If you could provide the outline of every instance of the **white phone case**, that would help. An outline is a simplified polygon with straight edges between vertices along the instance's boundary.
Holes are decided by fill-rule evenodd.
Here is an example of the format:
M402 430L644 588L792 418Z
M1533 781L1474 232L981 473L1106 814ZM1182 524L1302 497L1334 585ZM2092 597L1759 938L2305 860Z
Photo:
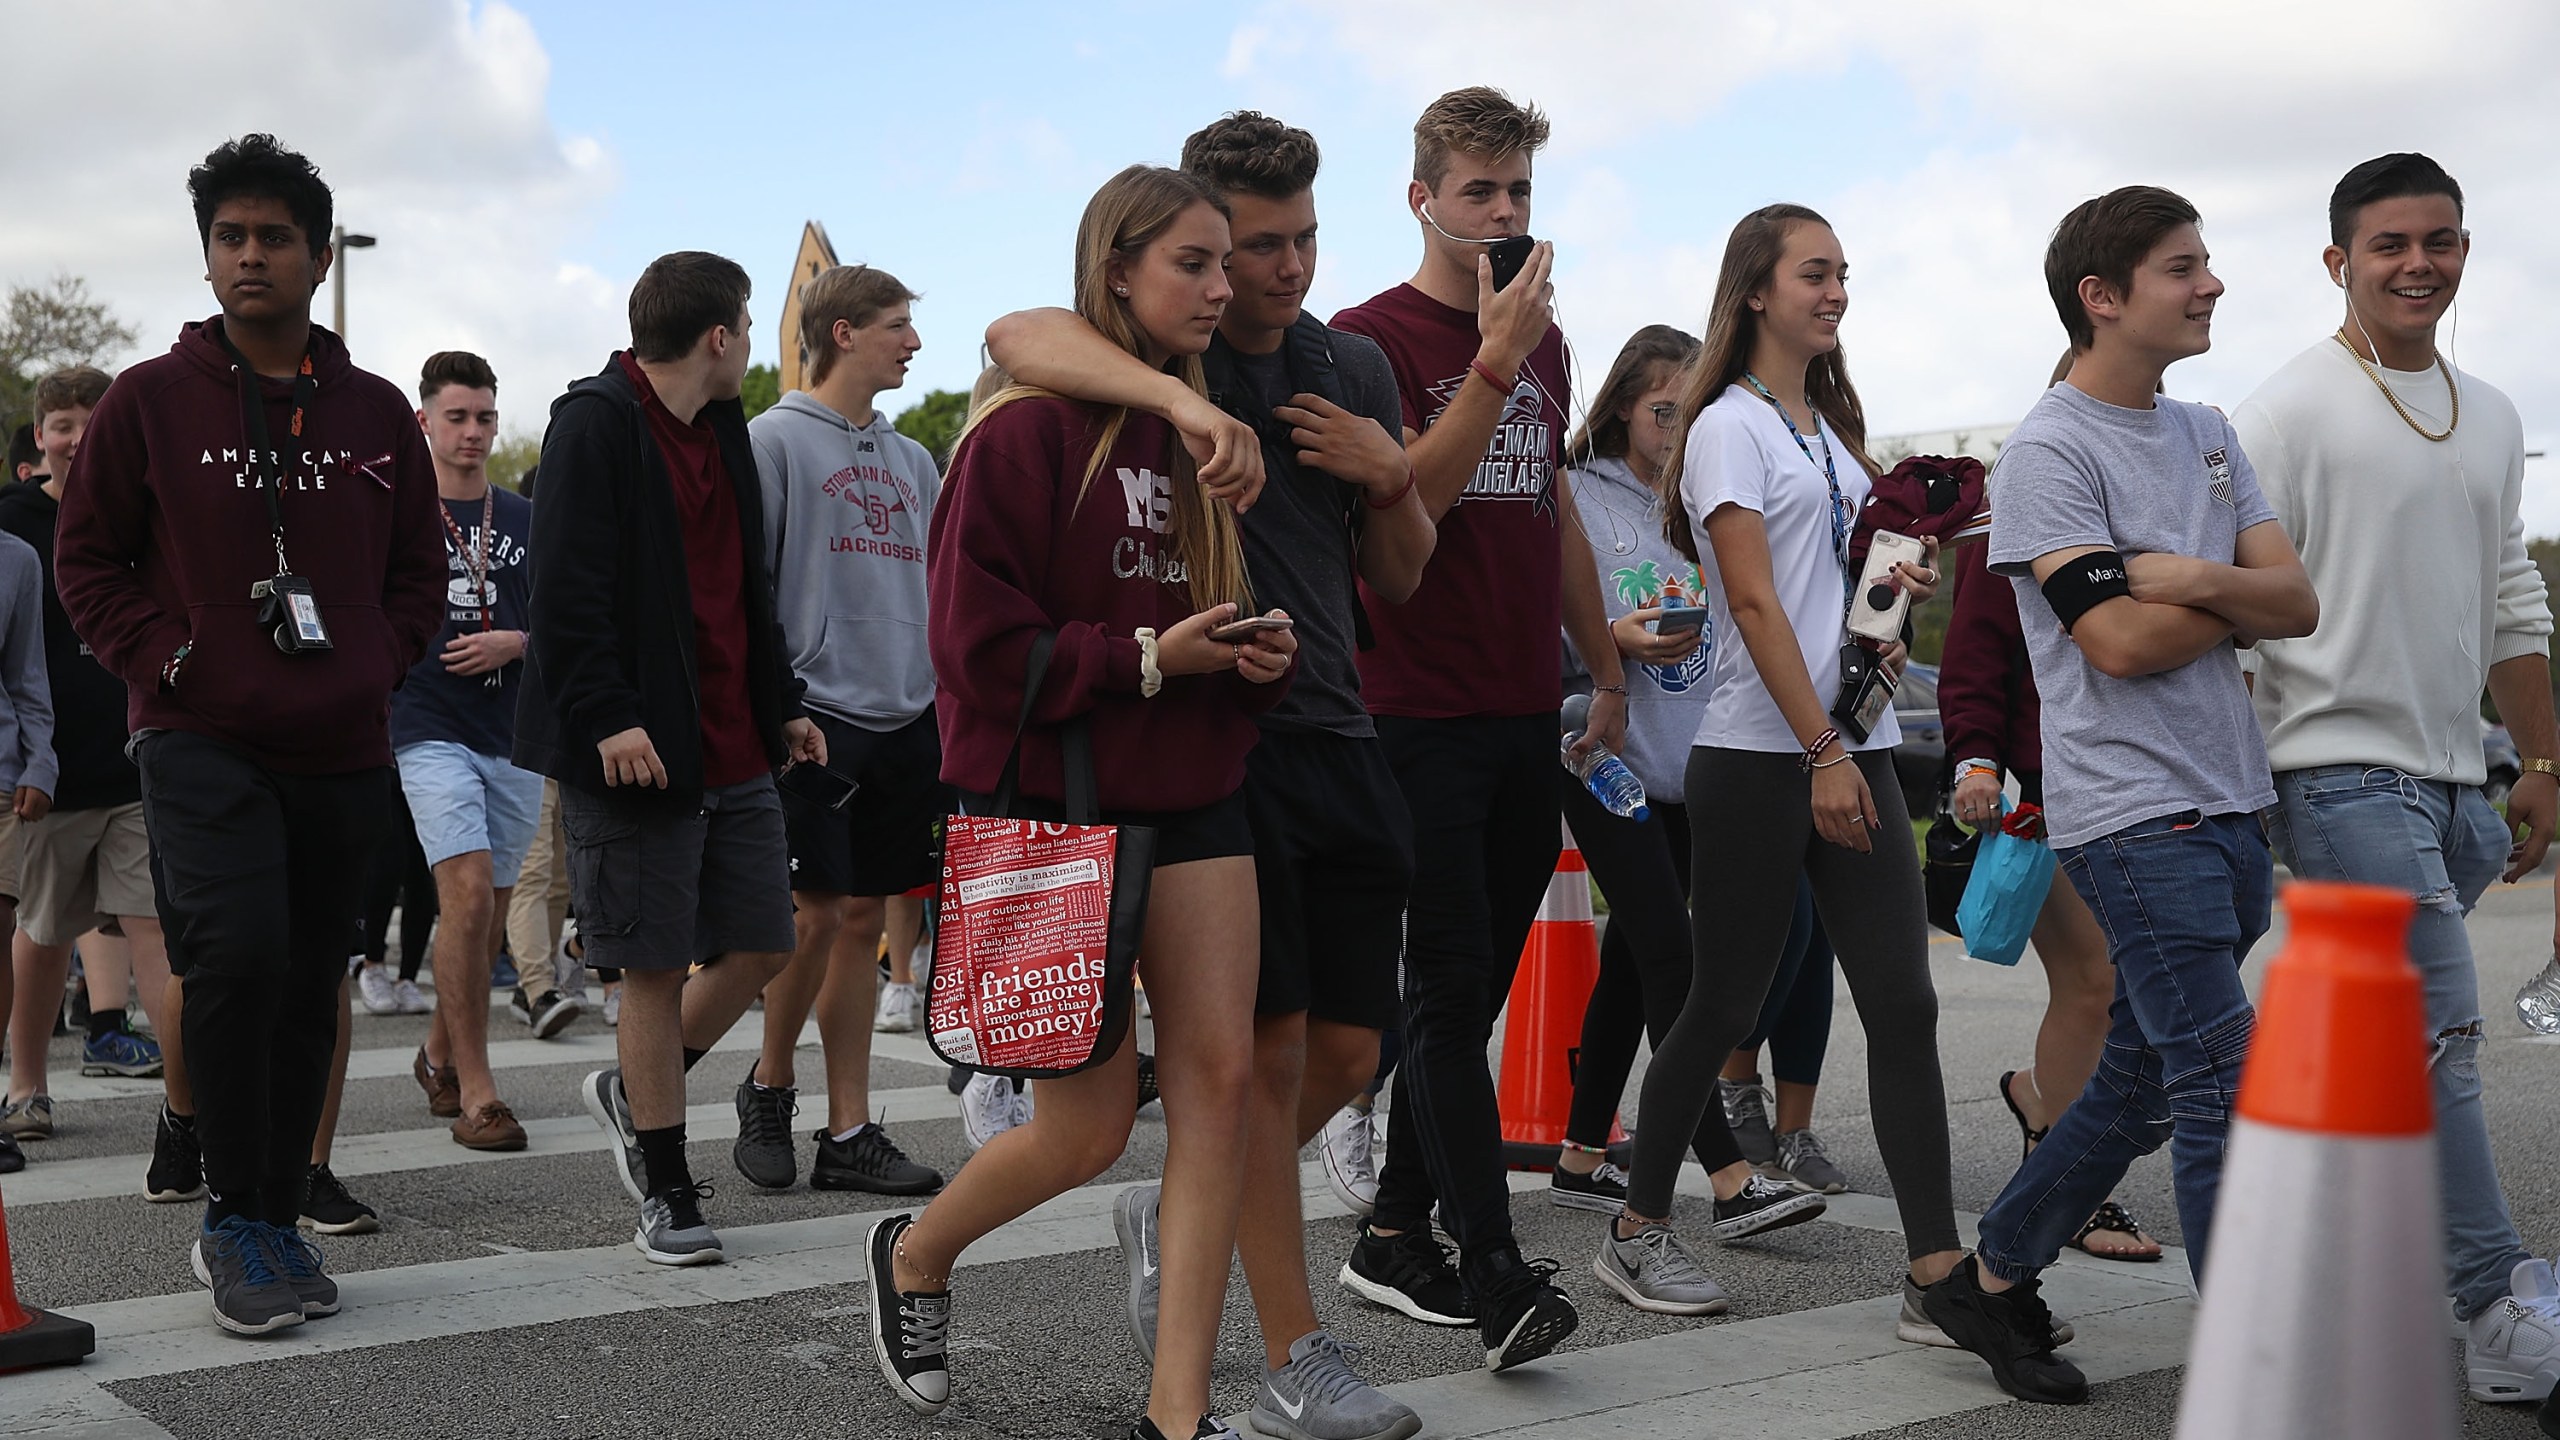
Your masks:
M1873 532L1863 574L1851 599L1846 629L1851 634L1887 647L1900 639L1909 600L1909 593L1891 584L1893 566L1899 562L1918 566L1925 563L1926 549L1921 541L1898 533L1879 530ZM1880 587L1885 603L1879 606Z

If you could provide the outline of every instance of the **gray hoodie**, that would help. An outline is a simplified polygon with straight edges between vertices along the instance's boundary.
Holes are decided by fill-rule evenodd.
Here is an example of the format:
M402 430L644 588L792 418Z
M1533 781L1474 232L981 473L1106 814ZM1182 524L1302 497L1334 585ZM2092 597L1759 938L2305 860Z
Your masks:
M54 724L43 634L43 568L36 551L13 534L0 533L0 798L23 786L54 795L58 781L58 767L52 743Z
M861 428L804 392L794 390L748 424L763 493L767 557L792 668L807 685L806 706L875 732L900 728L926 712L934 697L934 682L927 651L926 554L929 518L941 484L938 470L924 446L894 430L883 413Z
M1705 603L1697 566L1680 556L1664 536L1662 502L1622 459L1602 458L1567 472L1582 526L1590 542L1608 616L1614 620L1640 608L1657 605L1673 581L1692 603ZM1627 732L1623 759L1645 788L1649 800L1683 804L1685 767L1711 695L1713 634L1680 663L1663 667L1626 663ZM1588 691L1588 671L1567 635L1565 643L1566 689Z

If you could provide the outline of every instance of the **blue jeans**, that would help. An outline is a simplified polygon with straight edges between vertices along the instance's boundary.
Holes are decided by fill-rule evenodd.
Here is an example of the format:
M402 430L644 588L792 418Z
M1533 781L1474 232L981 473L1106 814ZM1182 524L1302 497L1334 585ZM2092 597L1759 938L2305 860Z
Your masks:
M2240 963L2269 926L2273 871L2259 818L2248 813L2200 818L2193 811L2145 821L2060 853L2060 865L2105 932L2117 980L2104 1051L2093 1077L2008 1184L1981 1221L1979 1253L1984 1268L2007 1281L2027 1281L2052 1262L2137 1158L2170 1143L2180 1223L2192 1271L2201 1277L2237 1091L2255 1017L2240 977Z
M2284 772L2277 777L2279 804L2269 812L2269 835L2291 870L2305 878L2347 880L2404 890L2419 900L2406 942L2420 976L2433 1055L2431 1068L2450 1289L2458 1316L2465 1320L2509 1293L2513 1265L2529 1258L2504 1200L2485 1121L2478 1057L2483 1021L2464 917L2504 868L2511 841L2504 826L2477 788L2414 778L2394 768L2342 765Z

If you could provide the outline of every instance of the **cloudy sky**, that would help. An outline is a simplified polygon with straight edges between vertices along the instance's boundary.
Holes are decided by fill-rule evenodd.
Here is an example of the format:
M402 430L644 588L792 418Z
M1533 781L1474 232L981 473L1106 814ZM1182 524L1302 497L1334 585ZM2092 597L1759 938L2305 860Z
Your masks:
M1443 88L1493 82L1549 111L1555 139L1539 163L1534 230L1558 241L1560 311L1588 384L1640 324L1699 325L1733 219L1773 199L1813 204L1840 230L1854 276L1845 340L1879 434L2007 421L2029 404L2062 343L2038 270L2049 228L2078 199L2136 180L2174 187L2199 204L2227 293L2212 353L2171 372L2174 391L2228 406L2339 318L2319 261L2326 192L2347 166L2387 149L2425 149L2466 183L2475 247L2456 334L2459 362L2517 399L2534 449L2560 449L2560 95L2560 8L2545 0L2234 0L2206 9L2038 0L1838 0L1822 5L1644 0L1565 7L1519 0L1250 0L1214 9L1132 1L957 5L361 0L275 12L165 0L12 8L7 33L17 138L0 156L0 283L79 273L158 349L178 324L212 309L182 186L186 166L226 135L270 129L320 163L348 227L381 237L349 270L350 340L361 363L404 380L433 349L471 347L494 360L511 425L537 431L544 405L618 343L627 282L657 252L706 247L740 258L763 285L754 307L766 356L800 223L822 220L843 257L889 268L925 294L915 390L965 387L991 317L1066 297L1073 224L1093 185L1131 160L1172 161L1186 132L1229 108L1258 107L1313 131L1325 147L1317 313L1328 314L1408 276L1418 247L1403 201L1412 114ZM2560 461L2529 473L2528 522L2560 535Z

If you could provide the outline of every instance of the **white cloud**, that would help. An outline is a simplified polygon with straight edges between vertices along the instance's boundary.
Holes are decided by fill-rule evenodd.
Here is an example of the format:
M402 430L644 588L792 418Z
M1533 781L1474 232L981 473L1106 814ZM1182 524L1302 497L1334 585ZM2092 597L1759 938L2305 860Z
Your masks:
M359 363L407 386L425 355L447 347L484 352L499 369L510 428L539 432L548 396L596 366L624 334L623 283L563 260L617 184L613 158L595 139L557 134L546 113L551 63L527 18L503 4L334 4L294 10L290 23L269 23L251 11L165 0L116 6L111 26L90 6L31 7L12 12L12 54L48 58L14 67L12 105L52 122L0 152L0 281L31 283L59 269L77 273L144 337L133 359L164 349L180 324L214 311L185 189L186 171L224 138L263 129L310 156L333 186L340 222L380 238L379 247L352 254L347 272L350 342Z

